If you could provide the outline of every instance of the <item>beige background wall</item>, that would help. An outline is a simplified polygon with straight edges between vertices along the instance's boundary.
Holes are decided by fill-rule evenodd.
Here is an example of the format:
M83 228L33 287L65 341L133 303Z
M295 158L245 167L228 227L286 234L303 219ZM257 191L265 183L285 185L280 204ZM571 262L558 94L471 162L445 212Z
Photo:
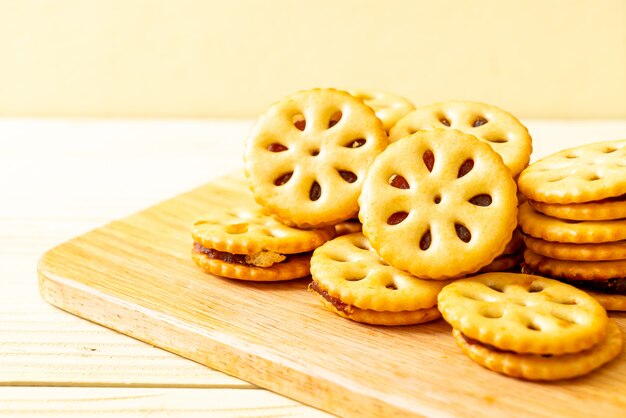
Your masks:
M303 1L277 0L182 0L0 0L0 115L9 116L233 117L257 115L271 102L295 90L316 86L367 87L402 93L418 104L455 98L477 100L496 104L524 117L605 118L626 117L626 0L443 0L386 0L382 1L334 0Z

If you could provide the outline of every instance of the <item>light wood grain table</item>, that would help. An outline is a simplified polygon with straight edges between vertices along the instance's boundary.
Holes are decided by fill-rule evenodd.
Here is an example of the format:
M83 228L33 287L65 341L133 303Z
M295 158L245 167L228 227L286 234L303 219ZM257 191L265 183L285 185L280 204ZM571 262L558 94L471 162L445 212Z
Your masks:
M0 119L0 415L38 415L195 416L326 416L320 411L70 315L45 303L38 295L36 265L41 254L56 244L198 186L222 175L241 168L243 143L253 121L182 121L18 120ZM534 141L534 159L567 147L589 142L626 138L626 121L552 121L526 120Z

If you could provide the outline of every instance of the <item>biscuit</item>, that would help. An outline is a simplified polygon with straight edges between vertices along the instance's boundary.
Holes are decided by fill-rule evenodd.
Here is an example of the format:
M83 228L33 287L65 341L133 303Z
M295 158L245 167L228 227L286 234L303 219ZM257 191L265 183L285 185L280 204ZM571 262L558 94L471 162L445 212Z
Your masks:
M567 379L587 374L612 360L621 353L623 345L623 336L615 321L609 320L606 336L595 345L584 351L556 356L531 354L520 354L508 351L503 351L485 345L464 335L460 330L453 330L453 335L457 343L464 353L475 362L488 369L513 377L529 380L549 381Z
M350 94L364 101L364 103L373 109L377 117L382 121L384 129L388 132L396 123L397 121L411 111L416 107L407 99L398 95L390 93L371 90L359 89L357 90L348 90Z
M456 281L445 287L438 296L438 306L445 320L454 328L459 330L466 336L502 350L520 353L549 354L557 355L577 352L588 349L604 338L608 320L606 312L599 303L585 292L567 284L554 280L532 275L507 273L488 273Z
M434 319L440 316L436 310L437 296L439 292L449 281L432 281L422 280L389 265L379 257L365 237L360 232L334 238L315 250L311 259L311 273L313 282L309 288L316 292L326 301L325 306L345 317L360 322L382 325L406 325Z
M595 298L607 311L626 311L626 295L616 294L610 294L599 292L594 291L586 290L588 294Z
M463 132L474 136L490 145L495 151L499 153L514 177L518 175L528 164L532 150L532 141L527 129L511 114L494 106L482 103L462 101L448 101L419 107L399 120L391 130L389 136L389 141L392 142L421 130L440 128L458 129Z
M370 107L348 93L332 89L313 89L291 95L271 106L258 120L246 142L244 159L247 178L256 201L289 225L308 228L332 225L355 216L358 210L357 200L366 171L373 160L387 146L387 137L381 122Z
M428 131L420 131L391 145L377 157L367 174L359 200L360 208L359 217L363 225L363 231L379 255L392 265L421 278L447 279L475 272L490 262L503 251L517 225L516 217L517 209L516 186L500 156L482 141L456 130L437 129Z
M599 281L626 277L626 259L622 260L604 261L582 261L560 260L546 257L538 254L527 248L524 253L524 262L535 272L557 278L564 278L570 280L586 280Z
M523 259L523 252L519 252L515 254L504 255L500 256L495 259L489 264L480 269L478 273L499 272L509 271L516 268L519 271L520 264Z
M563 243L547 241L529 236L523 236L525 246L535 253L547 257L560 260L583 261L599 261L622 260L626 259L626 241L611 242L595 244L583 244Z
M511 255L517 252L524 244L523 235L517 227L513 232L512 238L506 245L501 255Z
M192 227L192 236L194 240L192 255L194 262L211 274L237 279L267 281L272 280L286 280L305 276L309 274L309 252L335 236L334 227L312 230L302 230L289 227L279 222L263 208L254 206L234 208L221 208L210 210L202 217L195 221Z
M334 304L328 301L324 296L320 295L322 305L327 309L347 319L357 322L373 325L394 326L413 325L432 321L442 317L436 306L431 308L421 309L413 311L395 312L385 311L365 310L352 306L341 309Z
M572 220L586 220L590 221L611 220L626 218L626 195L622 195L615 198L609 198L598 201L582 203L562 204L550 204L530 200L529 204L537 211L556 218Z
M358 219L359 218L354 218L356 219L351 219L341 222L335 226L336 235L339 236L357 232L361 232L362 228L362 225Z
M531 200L552 204L565 204L589 202L626 195L626 139L617 141L598 142L564 150L543 158L532 164L521 173L518 182L520 191Z
M532 209L527 201L519 207L518 221L523 232L536 238L540 238L549 241L555 241L563 243L602 243L620 241L626 239L626 219L619 220L599 221L570 221L547 216Z
M310 261L310 255L306 254L301 254L289 256L284 261L272 265L268 267L258 267L253 265L239 264L211 258L202 252L195 249L192 252L192 258L194 262L208 273L232 279L254 281L280 281L291 280L304 277L309 275Z

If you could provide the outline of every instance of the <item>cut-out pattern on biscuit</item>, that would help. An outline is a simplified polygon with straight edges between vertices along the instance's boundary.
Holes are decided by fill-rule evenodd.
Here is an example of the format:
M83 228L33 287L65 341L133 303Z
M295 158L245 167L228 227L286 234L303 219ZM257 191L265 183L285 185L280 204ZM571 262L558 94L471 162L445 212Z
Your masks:
M626 193L626 139L617 141L599 142L564 150L543 158L532 164L521 173L518 181L521 192L531 200L552 204L566 204L590 202L620 196Z
M519 353L552 354L557 355L585 350L594 345L604 337L608 319L605 311L596 301L584 292L571 286L558 281L525 274L499 273L488 273L457 281L443 289L438 299L440 309L447 322L467 336L503 350L513 351ZM489 316L484 313L499 313Z
M381 256L395 266L421 278L444 279L475 272L490 262L503 251L516 226L517 201L515 184L499 156L485 144L471 136L457 130L421 131L389 146L376 160L368 172L359 201L361 209L359 215L363 224L363 230Z
M305 228L332 225L354 216L358 209L357 200L365 173L371 162L387 145L386 133L372 109L347 93L331 89L315 89L288 96L271 107L259 119L247 140L245 153L246 173L255 199L287 224Z
M435 306L438 292L450 281L429 281L419 279L390 265L378 256L365 236L360 233L354 233L336 238L315 250L311 260L311 273L315 282L330 295L339 299L344 303L362 309L379 311L398 312L426 309Z
M393 142L413 134L419 130L428 130L440 128L449 129L456 129L472 135L485 142L500 154L515 178L528 164L532 148L531 138L526 128L511 114L494 106L476 102L450 101L419 107L399 120L389 133L389 141Z

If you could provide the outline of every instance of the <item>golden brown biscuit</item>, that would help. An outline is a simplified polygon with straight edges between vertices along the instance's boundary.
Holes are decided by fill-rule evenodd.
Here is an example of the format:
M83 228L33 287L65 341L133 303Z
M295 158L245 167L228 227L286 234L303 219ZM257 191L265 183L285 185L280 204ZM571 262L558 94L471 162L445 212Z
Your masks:
M547 257L537 254L527 248L524 252L524 261L535 272L557 278L564 278L570 280L589 280L596 281L613 279L626 277L626 260L598 261L582 261L560 260Z
M606 336L595 345L584 351L556 356L531 354L520 354L508 351L503 351L483 344L464 335L458 330L453 330L453 335L457 343L464 353L477 363L486 368L510 376L530 380L550 381L568 379L584 375L598 368L612 360L621 353L623 345L623 336L615 321L610 319Z
M254 281L280 281L291 280L304 277L309 275L310 261L310 255L306 254L292 255L280 262L267 267L260 267L249 264L239 264L235 262L227 261L210 257L201 250L195 248L192 251L192 258L194 262L208 273L232 279Z
M313 89L288 96L270 107L259 119L247 140L244 161L249 184L256 200L289 225L307 228L333 225L355 216L358 210L357 200L366 171L373 160L387 146L387 138L381 122L370 107L348 93L332 89Z
M529 200L529 204L537 211L556 218L572 220L585 220L589 221L614 220L626 218L626 194L615 198L609 198L597 201L581 203L563 204L551 204Z
M626 239L626 219L621 220L599 221L569 221L547 216L536 211L526 202L519 207L518 219L519 225L523 232L536 238L564 243L602 243L620 241Z
M532 275L507 273L487 273L469 278L456 281L442 289L438 297L438 306L444 318L451 326L470 338L503 350L519 353L549 354L556 355L578 352L590 348L604 338L608 321L606 312L599 303L585 292L567 284L554 280Z
M532 164L521 173L518 182L520 191L531 200L553 204L565 204L589 202L620 196L626 194L626 140L598 142L564 150L543 158Z
M363 225L363 230L380 256L392 265L421 278L442 279L457 277L477 271L489 263L503 251L517 225L516 216L517 209L516 186L500 156L482 141L456 130L435 129L430 131L421 131L392 144L377 158L367 174L359 200L360 208L359 217Z
M547 257L560 260L581 261L598 261L621 260L626 259L626 241L622 241L594 244L585 244L563 243L547 241L529 236L523 236L526 247L535 253Z
M384 129L388 132L396 123L397 121L411 111L416 108L410 101L403 97L398 95L386 92L362 89L349 90L350 94L363 100L365 104L371 107L375 112L377 117L382 121Z
M311 273L313 280L310 289L320 294L326 306L344 317L360 322L382 325L407 325L434 319L440 316L436 310L437 294L448 281L428 281L419 279L407 273L389 265L378 256L366 238L359 232L335 238L315 250L311 259Z
M312 230L302 230L289 227L279 222L263 208L255 206L234 208L220 208L208 211L204 216L196 221L191 229L194 242L192 257L196 263L210 273L236 279L265 281L272 280L287 280L309 275L309 252L321 245L335 235L334 227Z
M594 291L586 290L588 294L595 298L607 311L626 311L626 295L614 294L610 294L599 292Z
M532 141L527 129L511 114L494 106L482 103L462 101L449 101L420 107L400 119L390 131L389 140L393 142L421 130L428 130L438 128L456 129L474 136L490 145L494 150L500 154L514 177L518 175L528 164L532 150Z

